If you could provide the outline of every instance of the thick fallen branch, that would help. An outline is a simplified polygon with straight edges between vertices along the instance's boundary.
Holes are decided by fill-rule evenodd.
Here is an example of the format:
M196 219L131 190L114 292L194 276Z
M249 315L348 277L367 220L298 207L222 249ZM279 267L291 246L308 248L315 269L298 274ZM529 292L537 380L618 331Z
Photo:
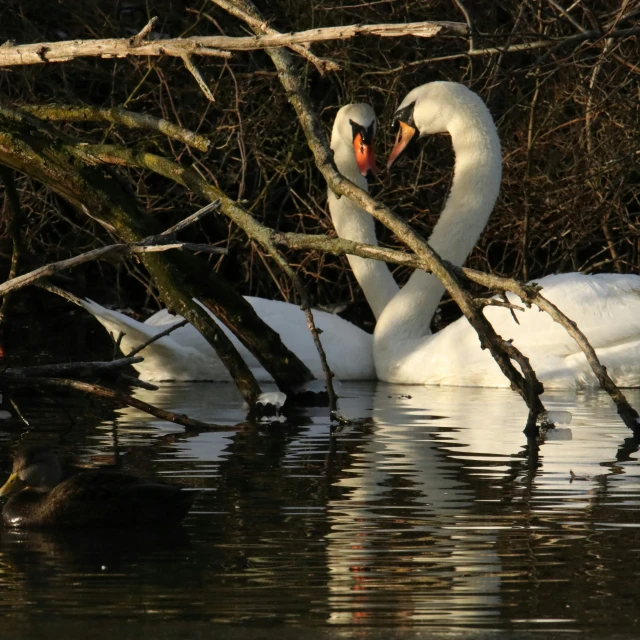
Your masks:
M186 168L169 159L149 153L142 153L126 148L109 145L66 144L67 151L93 162L99 161L150 170L189 188L193 192L220 204L221 211L243 230L253 240L259 243L291 280L301 299L301 308L305 314L307 322L322 364L329 397L330 410L335 414L337 401L332 382L333 375L328 366L325 353L315 325L308 296L299 278L275 243L272 237L272 230L257 222L249 212L228 197L220 190L206 181L196 172Z
M547 314L565 329L585 355L587 361L602 387L611 397L616 405L618 413L626 425L636 433L640 430L637 411L630 405L622 391L616 386L599 360L595 351L576 323L569 318L557 307L543 296L544 289L531 284L526 284L514 279L501 277L466 268L461 268L444 261L448 268L461 278L483 286L492 291L511 292L520 298L526 306L534 305ZM416 255L378 246L367 245L348 240L301 234L273 232L274 242L296 249L313 249L337 255L355 255L360 257L380 260L399 265L430 271L429 262ZM485 305L488 301L479 303Z

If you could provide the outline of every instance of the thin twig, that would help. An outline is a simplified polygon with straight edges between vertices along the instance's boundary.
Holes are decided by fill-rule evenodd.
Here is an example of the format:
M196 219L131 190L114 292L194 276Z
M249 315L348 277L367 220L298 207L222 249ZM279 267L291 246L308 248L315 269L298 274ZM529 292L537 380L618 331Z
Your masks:
M469 51L473 51L475 49L474 34L475 31L471 17L468 11L461 0L452 0L463 14L468 28L469 42Z
M188 249L192 248L196 251L205 251L218 254L226 254L227 250L207 245L177 242L172 242L163 245L119 244L110 245L89 251L74 257L45 265L32 271L8 280L0 285L0 296L31 284L43 278L48 277L65 270L73 268L85 263L101 259L109 259L136 254L154 252L160 252L175 249Z
M215 99L206 82L189 54L184 53L179 57L181 57L187 69L194 78L205 96L210 102L214 103Z
M142 45L147 36L151 31L158 19L158 17L154 15L149 21L141 30L137 35L132 38L131 43L133 47L138 47Z
M553 0L548 0L546 1L558 10L577 30L584 34L588 30L578 22L559 4Z
M145 342L139 345L129 352L128 357L132 357L139 353L150 345L162 338L169 335L176 330L190 323L184 318L182 321L177 322L169 327L169 328L154 336Z
M154 244L153 238L173 238L179 232L198 221L206 215L218 209L220 205L220 200L216 200L209 203L198 210L164 231L160 234L151 238L149 244ZM137 244L142 244L148 242L146 240Z
M463 0L453 0L454 3L463 14L469 30L469 52L475 51L475 30L469 13L462 1ZM469 81L473 82L473 59L469 58Z
M525 311L524 307L513 304L507 301L502 300L495 298L474 298L474 303L480 307L495 306L505 308L512 310ZM514 320L516 317L514 314Z

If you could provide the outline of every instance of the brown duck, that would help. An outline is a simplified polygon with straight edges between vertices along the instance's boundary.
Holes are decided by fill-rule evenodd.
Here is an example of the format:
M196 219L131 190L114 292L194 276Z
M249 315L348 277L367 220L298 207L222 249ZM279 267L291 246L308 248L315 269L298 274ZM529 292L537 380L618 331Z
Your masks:
M5 526L27 528L52 528L171 527L182 521L189 511L198 492L187 491L182 487L108 470L93 470L75 473L63 480L59 460L48 446L30 446L19 451L14 457L12 472L8 480L0 489L0 496L11 496L2 510L2 516Z

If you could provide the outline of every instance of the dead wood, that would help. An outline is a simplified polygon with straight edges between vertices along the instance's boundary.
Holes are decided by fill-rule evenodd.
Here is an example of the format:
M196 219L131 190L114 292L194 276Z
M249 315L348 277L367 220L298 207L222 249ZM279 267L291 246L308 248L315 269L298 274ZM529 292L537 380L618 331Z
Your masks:
M120 370L142 361L142 357L133 357L129 356L108 362L77 362L42 365L37 365L25 367L7 367L2 370L2 374L9 377L13 376L22 377L61 377L71 375L79 377L91 377L101 375L111 375L120 373ZM158 388L154 386L154 390Z
M322 364L329 400L330 410L335 417L337 406L337 399L332 381L333 376L326 359L326 355L313 318L310 301L301 280L281 253L272 239L271 230L258 222L241 206L234 202L218 189L203 179L195 172L179 165L171 160L147 153L142 154L128 149L102 145L67 145L67 149L84 157L91 156L92 161L99 161L147 169L187 186L191 191L220 204L221 211L243 230L249 238L260 244L282 270L291 280L300 298L300 305L306 317L307 323Z
M310 53L300 45L329 40L344 40L360 35L369 35L385 37L415 36L425 38L441 35L467 35L467 28L465 24L450 22L420 22L403 24L352 25L309 30L293 34L269 33L268 25L264 22L260 25L267 34L257 37L197 36L186 38L163 39L151 41L137 37L99 40L79 40L17 45L8 42L0 47L0 67L5 67L66 62L82 57L121 58L133 56L162 56L179 57L204 56L231 57L230 50L252 50L287 46L308 59ZM337 70L340 66L311 58L324 70Z
M146 114L142 114L118 107L108 108L82 107L54 104L56 105L24 105L22 109L41 120L51 122L109 122L135 129L159 132L171 139L178 141L204 152L210 149L210 140L204 136L179 126L166 120Z

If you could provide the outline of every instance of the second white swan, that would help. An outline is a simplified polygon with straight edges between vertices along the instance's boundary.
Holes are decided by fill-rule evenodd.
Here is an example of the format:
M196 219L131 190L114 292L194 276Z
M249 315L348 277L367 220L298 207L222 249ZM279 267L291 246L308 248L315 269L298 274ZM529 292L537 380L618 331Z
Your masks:
M392 165L413 138L436 133L449 133L456 158L453 182L445 206L429 240L430 245L444 258L461 266L483 231L498 195L501 176L500 142L491 114L480 97L462 85L450 82L433 82L414 89L404 98L394 117L394 125L399 130L388 164ZM397 383L503 387L510 385L486 349L481 351L477 335L464 317L435 334L430 334L429 323L445 290L434 276L416 271L402 290L386 306L377 323L374 335L374 358L379 379ZM543 287L542 294L578 323L616 383L624 387L640 387L640 276L611 274L593 275L570 273L547 276L535 281ZM519 324L514 321L509 310L490 306L484 313L501 337L514 343L528 357L546 389L596 387L599 383L573 339L547 315L533 308L517 313ZM508 295L512 303L520 302L514 296Z

